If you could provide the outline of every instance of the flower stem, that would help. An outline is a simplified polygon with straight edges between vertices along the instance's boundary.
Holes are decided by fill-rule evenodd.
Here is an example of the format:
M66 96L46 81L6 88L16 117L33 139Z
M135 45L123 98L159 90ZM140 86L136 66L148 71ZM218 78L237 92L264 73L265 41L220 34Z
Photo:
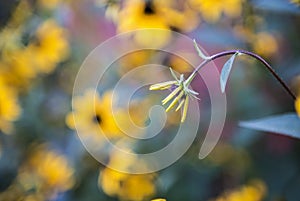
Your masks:
M288 86L280 77L271 66L268 62L266 62L263 58L256 54L245 50L230 50L228 51L224 51L211 56L209 59L203 61L192 73L189 77L190 81L195 77L197 72L208 63L216 59L224 56L231 55L238 53L247 55L252 57L261 62L268 70L277 80L283 87L294 100L296 100L296 96L295 95Z

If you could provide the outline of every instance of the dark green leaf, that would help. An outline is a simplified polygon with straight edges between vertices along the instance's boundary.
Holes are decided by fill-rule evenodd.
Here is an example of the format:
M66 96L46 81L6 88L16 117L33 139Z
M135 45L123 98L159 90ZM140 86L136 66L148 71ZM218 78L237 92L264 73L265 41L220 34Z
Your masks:
M259 119L255 120L245 121L240 122L239 125L242 127L248 128L256 130L270 132L285 135L296 138L300 139L300 119L297 115L296 113L288 113L290 114L277 115Z

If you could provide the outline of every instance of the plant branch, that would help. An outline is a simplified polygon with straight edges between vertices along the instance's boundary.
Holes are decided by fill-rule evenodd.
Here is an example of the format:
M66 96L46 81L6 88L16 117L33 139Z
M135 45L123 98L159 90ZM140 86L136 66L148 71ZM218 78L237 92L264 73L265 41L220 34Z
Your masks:
M195 77L197 72L204 66L211 61L224 56L231 55L238 53L247 55L252 57L261 62L268 70L277 80L283 87L294 100L296 100L296 96L295 95L288 86L280 77L271 66L268 62L266 62L263 58L256 54L245 50L228 50L230 51L225 51L211 56L209 59L205 60L195 69L191 75L191 80Z

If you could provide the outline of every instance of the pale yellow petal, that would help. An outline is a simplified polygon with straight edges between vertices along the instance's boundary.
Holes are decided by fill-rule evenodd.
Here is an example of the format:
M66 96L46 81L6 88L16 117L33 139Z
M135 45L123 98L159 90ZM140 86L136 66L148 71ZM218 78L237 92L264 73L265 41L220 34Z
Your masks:
M187 114L189 100L189 96L186 96L186 97L183 110L181 121L183 123L185 121Z
M173 92L171 92L163 101L162 99L162 103L163 105L170 101L182 88L182 86L177 87Z
M182 99L175 111L178 111L183 105L185 101L185 99Z
M164 82L156 84L150 86L149 90L159 90L166 89L170 87L174 84L176 84L176 81L166 81L168 82Z
M171 108L173 108L175 105L181 98L184 94L184 91L181 91L180 93L172 102L168 107L166 110L167 113Z

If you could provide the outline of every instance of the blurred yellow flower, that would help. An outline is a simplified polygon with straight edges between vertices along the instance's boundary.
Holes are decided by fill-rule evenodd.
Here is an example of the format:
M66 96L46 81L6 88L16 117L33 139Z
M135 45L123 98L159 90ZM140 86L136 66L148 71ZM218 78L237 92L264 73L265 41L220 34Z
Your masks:
M76 123L76 129L84 134L98 134L102 130L104 134L108 137L119 137L123 135L116 123L115 118L122 116L123 116L122 112L119 110L115 113L116 117L112 113L112 92L109 91L104 94L102 98L99 97L98 93L93 90L87 90L83 96L76 97L73 101L73 112L69 113L66 118L66 123L70 128L75 129L75 121Z
M18 119L21 113L21 109L18 103L18 98L16 92L10 87L8 87L0 77L0 130L5 133L7 134L11 133L13 129L12 122L13 122Z
M75 182L74 177L74 171L68 163L67 158L53 151L49 150L44 146L39 146L38 148L34 149L34 152L30 156L27 162L22 167L18 176L18 182L26 189L30 190L33 186L38 189L38 191L50 196L54 196L58 192L62 192L68 190L73 187Z
M23 92L28 89L28 88L31 83L32 79L36 77L37 73L35 69L33 68L32 63L32 55L25 49L26 50L17 49L19 50L9 51L11 52L6 52L5 57L2 58L2 63L0 63L1 68L2 66L2 71L0 71L0 74L2 74L7 83L17 89L18 91Z
M257 34L256 35L253 41L253 48L256 53L260 55L267 56L269 56L277 52L278 49L277 42L274 36L266 32L261 32Z
M240 26L236 26L234 29L237 35L241 38L246 42L251 45L254 51L258 54L267 57L271 56L277 52L278 50L278 43L276 39L273 35L269 33L264 31L255 33L250 29L246 27Z
M41 149L37 149L33 154L30 159L29 162L30 166L33 167L38 176L42 179L45 185L50 188L59 189L60 191L64 191L70 189L74 184L74 171L70 166L68 163L67 159L63 156L51 151Z
M66 31L61 27L53 20L50 19L42 23L38 29L36 33L36 42L29 44L28 49L30 53L34 67L36 68L38 72L47 73L52 72L58 63L66 59L69 53L69 44L68 44Z
M121 11L119 15L118 24L118 31L122 33L124 32L133 31L139 29L145 29L139 31L135 33L134 38L137 43L143 45L153 47L161 47L167 44L171 37L171 33L168 25L166 20L158 11L159 5L157 5L158 1L130 0L125 2L125 7Z
M249 184L242 187L236 190L229 192L227 192L223 195L216 199L214 200L217 201L262 201L265 196L266 192L266 187L264 183L260 180L254 180Z
M166 199L158 198L157 199L153 199L150 201L166 201Z
M219 20L222 16L222 14L224 14L230 17L239 17L242 11L242 5L244 0L193 0L189 0L192 7L198 10L206 21L211 22L215 22Z
M139 44L143 45L147 47L161 47L165 45L170 41L171 37L171 29L174 28L180 30L186 31L190 31L195 28L198 24L198 19L196 13L187 6L185 8L183 12L178 11L172 8L172 2L170 1L148 0L150 1L138 0L127 0L125 4L124 8L120 11L118 21L118 31L122 33L135 30L140 29L139 31L134 34L134 40Z
M52 20L47 20L38 29L36 33L36 40L29 40L28 46L24 46L21 42L22 37L20 28L18 27L14 29L8 28L3 29L0 33L0 46L2 53L0 59L1 74L8 83L19 91L24 92L32 82L33 79L40 73L49 73L54 70L58 63L65 59L68 54L69 48L64 29L59 26Z
M18 93L24 92L32 82L32 80L37 76L38 72L49 72L54 69L54 68L59 61L65 57L68 46L67 41L61 36L62 29L55 25L55 23L51 21L46 21L44 25L37 30L37 37L39 41L38 45L30 40L28 47L24 47L21 42L22 37L21 32L21 26L17 24L22 22L28 16L15 13L9 23L8 28L3 29L0 33L0 47L1 51L0 64L0 130L5 133L10 134L13 130L12 122L18 119L21 114L21 108L18 103ZM16 11L23 13L28 11L28 4L20 3ZM56 45L57 41L60 45ZM19 11L23 8L22 12Z
M106 168L100 173L99 180L99 184L105 193L111 196L117 196L121 200L141 201L148 197L152 196L155 193L154 176L153 174L142 174L138 175L119 172L108 168Z
M138 160L137 156L132 155L129 158L127 154L123 155L122 152L112 152L110 156L109 163L109 167L116 167L125 172L121 172L110 168L106 168L100 171L98 182L99 187L101 187L104 192L110 196L117 197L121 200L140 201L150 197L156 192L155 183L154 185L156 174L152 173L148 174L132 174L126 173L127 171L132 170L137 167L147 170L147 164L141 160ZM129 149L123 148L124 151L129 152L133 152ZM122 145L119 141L118 146Z
M200 19L197 12L193 9L186 3L187 4L184 4L182 9L178 10L175 10L172 5L166 6L160 6L159 8L161 13L164 17L168 23L171 29L182 32L189 32L193 30L197 27L200 22Z
M298 98L296 100L295 105L296 111L300 117L300 96L298 96Z

